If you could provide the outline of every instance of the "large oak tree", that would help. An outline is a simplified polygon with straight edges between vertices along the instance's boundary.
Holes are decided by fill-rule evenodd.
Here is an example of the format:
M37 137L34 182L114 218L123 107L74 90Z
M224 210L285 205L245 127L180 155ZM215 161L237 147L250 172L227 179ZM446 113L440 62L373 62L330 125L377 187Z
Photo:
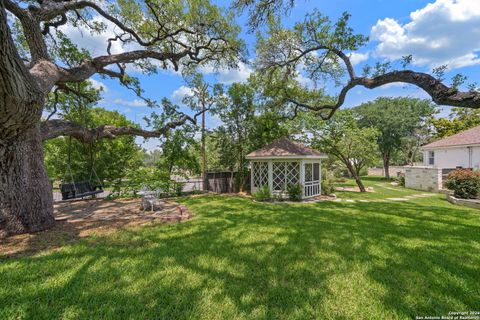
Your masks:
M241 11L247 10L250 18L249 23L252 30L267 23L267 30L258 37L256 67L265 80L266 91L284 106L288 106L296 112L302 110L314 111L323 119L329 119L343 104L348 93L357 86L372 89L394 83L410 84L424 90L436 104L476 109L480 108L480 91L477 87L464 91L460 90L458 84L459 76L453 78L450 86L444 83L443 72L446 66L441 67L431 74L406 69L415 57L415 52L401 60L402 70L393 70L389 62L379 62L373 66L365 66L361 75L357 74L349 56L367 43L368 38L354 33L348 24L349 14L345 13L338 21L334 22L316 10L306 15L303 21L295 24L292 28L284 28L278 17L292 8L296 0L234 0L233 7ZM334 84L341 88L334 100L324 96L325 80L333 80ZM292 85L292 80L299 80L300 78L307 79L315 85L305 86L299 90L299 85ZM461 83L465 79L460 75Z
M52 191L43 163L42 140L61 136L71 136L85 142L124 135L137 135L145 137L157 137L174 127L195 119L185 114L155 130L149 131L134 127L118 127L106 124L95 129L86 129L77 123L56 119L41 122L41 117L50 94L59 90L75 95L73 84L84 81L96 74L117 79L128 88L143 96L139 83L125 72L127 64L135 64L136 68L149 73L154 72L159 68L185 71L203 64L234 67L239 56L243 50L243 44L237 39L238 27L231 24L232 16L205 0L90 1L86 0L0 0L0 236L46 229L54 225ZM68 50L74 50L75 46L61 31L61 26L82 27L92 32L104 32L106 24L98 21L103 21L115 27L105 46L105 55L92 56L87 52L81 60L67 63L56 56L57 48L67 43ZM113 43L120 43L125 50L113 53ZM148 99L150 106L156 103Z

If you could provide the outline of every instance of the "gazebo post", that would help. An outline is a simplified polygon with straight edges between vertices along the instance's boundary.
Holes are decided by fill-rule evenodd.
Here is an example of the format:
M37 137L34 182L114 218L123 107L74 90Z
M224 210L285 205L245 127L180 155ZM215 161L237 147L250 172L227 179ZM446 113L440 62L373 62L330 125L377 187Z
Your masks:
M273 194L273 162L272 160L268 160L268 187L271 193Z
M304 161L302 158L299 163L300 167L300 171L299 172L300 174L299 181L302 186L302 199L306 198L305 197L305 170Z
M253 179L254 175L254 172L255 162L253 161L251 161L250 166L251 179L250 181L251 191L250 191L252 195L254 192L254 182L253 184L254 178Z
M321 185L322 183L322 171L321 160L318 161L319 165L319 195L322 195Z

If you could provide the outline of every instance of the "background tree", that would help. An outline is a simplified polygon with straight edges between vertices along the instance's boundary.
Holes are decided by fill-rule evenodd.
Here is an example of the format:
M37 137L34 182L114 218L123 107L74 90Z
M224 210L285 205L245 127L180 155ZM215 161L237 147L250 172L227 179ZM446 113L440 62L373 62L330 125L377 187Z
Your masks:
M412 135L402 138L401 145L398 151L394 155L393 159L395 164L400 165L405 165L405 164L413 166L416 162L423 161L423 155L421 151L420 153L421 148L424 144L428 143L432 135L431 131L431 127L428 123L419 128L415 129Z
M185 124L183 126L172 129L165 133L160 139L160 148L161 154L155 165L171 180L176 176L187 177L191 175L200 173L200 166L198 158L195 157L198 154L199 144L195 136L198 131L197 125ZM148 125L154 128L163 128L167 122L169 123L178 117L181 113L178 106L174 104L168 99L163 99L162 104L164 112L160 115L153 113L147 120Z
M102 183L110 184L125 177L128 170L132 170L142 164L142 155L141 148L136 144L133 136L123 136L113 140L105 139L85 143L69 137L60 137L48 140L44 142L45 165L47 169L48 175L51 180L63 180L70 183L72 178L69 169L75 181L85 181L89 179L92 174L93 169ZM86 128L95 128L105 123L120 127L125 126L135 126L135 124L128 120L122 115L115 111L110 111L100 108L87 109L88 115L78 119L74 116L62 117L62 119L78 120L79 123L84 123ZM85 119L89 120L85 124Z
M220 161L230 166L230 170L239 172L237 173L239 190L243 191L245 175L247 169L246 165L245 156L251 149L251 141L249 140L252 128L256 108L254 102L254 89L248 84L233 83L227 91L227 100L224 105L215 109L215 112L219 117L223 124L217 130L218 145L220 149Z
M198 65L229 66L234 67L244 47L237 37L239 28L232 23L232 15L219 9L206 0L185 1L181 0L168 1L158 0L109 2L106 6L90 1L59 1L47 0L35 2L18 0L0 0L0 71L1 77L0 85L0 169L0 235L43 230L54 225L52 192L43 162L42 140L62 136L73 136L79 140L89 142L103 138L113 138L120 135L138 135L146 137L159 137L172 128L195 119L185 114L155 131L148 131L133 127L119 127L107 125L88 130L77 123L56 119L40 123L46 99L50 92L58 89L69 94L76 94L72 83L81 82L96 74L117 79L126 87L143 97L143 92L137 79L126 75L126 64L135 64L137 68L147 73L155 72L157 68L180 70L187 72ZM116 32L107 39L106 54L93 57L90 53L80 50L57 29L61 25L83 26L93 33L101 33L107 30L105 23L94 22L99 17L114 25ZM126 51L112 54L111 47L115 42L122 45ZM154 101L144 99L152 106L156 105ZM11 25L7 20L7 10L10 15ZM76 59L79 53L84 57L80 60ZM66 57L75 65L67 64Z
M323 122L319 122L314 116L307 115L306 120L307 128L306 135L311 137L309 140L312 147L322 151L337 159L343 164L357 184L361 192L367 192L360 178L360 174L361 170L366 168L376 161L377 157L378 149L376 142L379 132L374 128L360 128L351 110L343 110L338 112L330 120Z
M435 132L435 139L440 139L460 132L480 125L480 110L470 109L457 108L453 108L451 114L449 115L449 119L445 118L432 119L431 123L434 128Z
M238 178L237 183L239 190L243 190L248 167L248 163L245 159L246 154L254 150L262 147L276 139L289 135L293 131L289 124L289 120L279 113L279 109L272 107L273 101L261 95L261 88L257 84L254 79L249 79L247 83L233 83L228 90L224 101L214 108L214 113L218 115L223 124L215 130L214 136L216 143L219 156L219 164L223 167L229 170L238 172Z
M83 142L71 137L60 137L44 141L44 147L45 163L49 178L53 180L65 180L69 182L89 180L92 176L97 179L93 173L97 172L99 181L109 184L124 177L127 170L139 165L141 156L140 149L136 144L133 136L123 136L113 140L105 139ZM119 127L126 126L136 127L134 123L126 119L126 117L115 111L109 111L94 106L100 101L100 90L93 88L89 80L80 82L71 85L78 94L72 95L56 90L51 95L51 99L47 100L46 111L50 112L48 119L54 116L63 121L69 121L80 124L87 130L96 128L106 123Z
M430 101L411 98L401 98L379 98L371 102L368 102L354 108L358 120L359 126L376 128L379 133L377 140L379 150L381 154L384 168L385 177L390 179L389 167L393 156L403 145L408 146L407 141L411 143L415 143L415 139L408 141L407 138L414 137L415 133L428 125L428 121L433 115L435 111L434 105ZM415 150L412 145L410 152Z
M223 94L223 86L220 84L216 84L212 85L206 82L201 74L194 74L188 81L191 94L186 95L183 99L183 103L187 105L192 109L201 112L202 116L201 135L201 171L202 175L203 189L207 191L207 181L206 177L207 167L206 140L206 133L205 117L207 112L213 110L211 109L225 104L225 98Z

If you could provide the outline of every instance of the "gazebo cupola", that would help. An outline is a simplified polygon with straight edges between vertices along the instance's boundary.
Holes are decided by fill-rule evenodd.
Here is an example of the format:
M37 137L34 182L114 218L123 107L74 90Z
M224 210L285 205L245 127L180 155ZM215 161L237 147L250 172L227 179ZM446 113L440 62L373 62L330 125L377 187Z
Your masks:
M274 141L268 145L247 155L245 158L251 161L251 192L255 193L259 188L267 185L273 195L284 197L288 196L287 187L291 184L301 184L303 188L302 198L307 198L317 196L321 194L321 159L325 159L328 157L319 151L310 148L286 138L282 138Z

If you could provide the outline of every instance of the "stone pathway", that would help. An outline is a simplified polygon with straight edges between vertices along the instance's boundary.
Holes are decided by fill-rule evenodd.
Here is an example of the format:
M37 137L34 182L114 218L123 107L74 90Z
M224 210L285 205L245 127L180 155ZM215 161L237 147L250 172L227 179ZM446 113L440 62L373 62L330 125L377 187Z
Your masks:
M337 202L356 203L368 203L389 202L403 202L410 201L416 199L432 197L436 195L437 194L423 193L422 194L406 195L408 196L400 197L396 197L381 199L356 199L358 200L350 199L346 199L338 198L331 201Z

